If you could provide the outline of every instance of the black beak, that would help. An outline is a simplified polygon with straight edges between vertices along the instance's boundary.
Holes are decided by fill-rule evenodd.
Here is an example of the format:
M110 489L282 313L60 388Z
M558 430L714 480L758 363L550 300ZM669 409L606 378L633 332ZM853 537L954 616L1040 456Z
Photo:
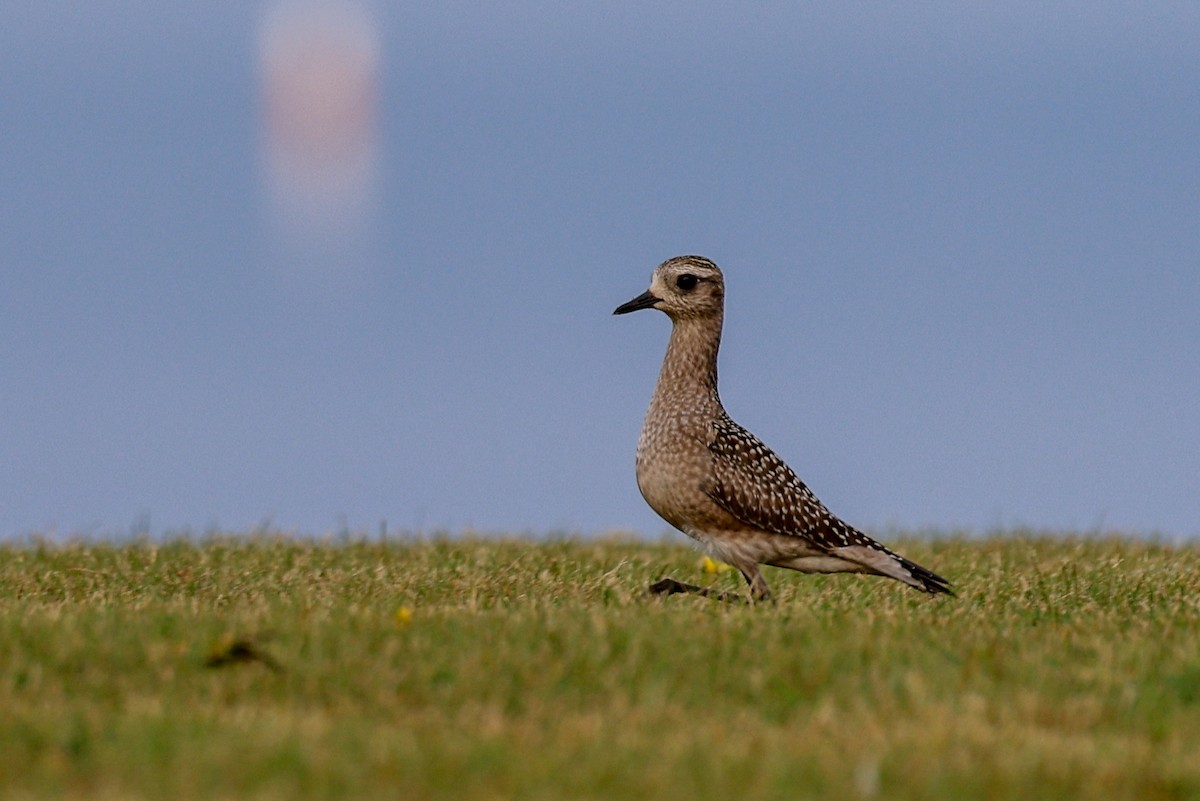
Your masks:
M618 315L649 308L653 308L661 299L657 297L648 290L637 297L621 305L614 310L613 314Z

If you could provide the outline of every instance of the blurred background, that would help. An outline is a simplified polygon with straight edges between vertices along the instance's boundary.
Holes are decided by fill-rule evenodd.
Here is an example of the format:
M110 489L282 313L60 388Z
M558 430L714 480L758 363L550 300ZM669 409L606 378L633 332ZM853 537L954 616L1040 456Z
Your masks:
M1200 8L1192 2L819 3L330 3L8 3L0 20L0 536L150 533L267 527L302 533L393 530L664 532L635 487L633 452L670 327L659 313L612 318L612 308L645 290L653 266L679 253L703 253L724 267L730 289L720 377L729 412L779 452L835 512L869 530L1034 528L1189 537L1200 531Z

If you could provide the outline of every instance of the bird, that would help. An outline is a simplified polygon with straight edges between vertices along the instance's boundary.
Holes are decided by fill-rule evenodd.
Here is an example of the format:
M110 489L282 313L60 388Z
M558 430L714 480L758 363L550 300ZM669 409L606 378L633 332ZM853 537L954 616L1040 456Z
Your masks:
M773 600L760 564L810 573L864 573L892 578L924 593L954 595L948 580L894 552L830 512L780 456L729 417L719 397L717 365L724 317L725 279L715 262L700 256L688 255L667 259L654 270L649 290L614 309L616 316L652 308L663 312L673 321L669 343L636 448L637 486L648 505L669 524L701 543L712 557L735 567L746 579L752 602ZM665 578L649 586L652 594L694 593L726 600L742 600L740 596Z

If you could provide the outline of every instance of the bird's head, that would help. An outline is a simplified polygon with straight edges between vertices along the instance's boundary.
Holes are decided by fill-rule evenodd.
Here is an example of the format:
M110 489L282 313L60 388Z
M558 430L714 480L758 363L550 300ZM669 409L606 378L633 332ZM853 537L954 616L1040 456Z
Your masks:
M673 321L721 316L723 309L724 291L723 274L714 262L699 256L680 256L665 261L655 269L649 289L641 295L615 309L614 314L623 314L647 308L653 308L665 312Z

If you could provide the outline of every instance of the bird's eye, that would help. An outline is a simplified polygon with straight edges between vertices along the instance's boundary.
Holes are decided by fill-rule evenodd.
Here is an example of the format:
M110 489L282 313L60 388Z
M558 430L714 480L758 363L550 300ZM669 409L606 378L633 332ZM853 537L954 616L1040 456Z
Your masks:
M685 291L691 291L697 284L699 279L696 275L690 274L683 274L677 278L676 283L679 288Z

